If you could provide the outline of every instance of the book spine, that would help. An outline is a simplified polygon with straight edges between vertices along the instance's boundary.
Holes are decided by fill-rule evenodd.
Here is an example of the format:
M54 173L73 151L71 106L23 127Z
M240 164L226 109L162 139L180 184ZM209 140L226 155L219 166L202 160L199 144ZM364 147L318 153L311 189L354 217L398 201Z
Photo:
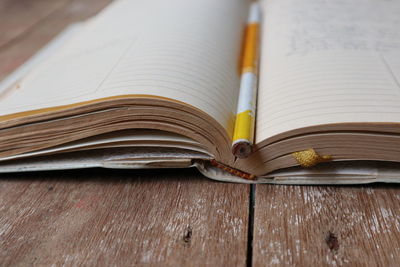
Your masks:
M244 172L241 171L230 167L225 165L218 162L214 159L213 160L212 158L211 163L213 166L223 170L241 178L248 180L255 180L256 176L255 175Z

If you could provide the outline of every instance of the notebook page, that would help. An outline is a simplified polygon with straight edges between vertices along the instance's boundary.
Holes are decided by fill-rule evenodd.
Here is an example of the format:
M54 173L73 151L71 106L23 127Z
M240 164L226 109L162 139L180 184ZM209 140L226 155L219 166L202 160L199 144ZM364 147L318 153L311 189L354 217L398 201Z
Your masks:
M223 127L227 128L235 111L239 87L238 61L240 54L242 36L248 9L248 1L236 0L204 0L200 1L172 0L167 1L161 0L123 0L114 2L111 6L88 22L80 32L50 59L35 69L15 87L7 92L0 92L0 116L18 112L75 103L104 97L131 94L142 94L166 97L185 102L204 111L216 119Z
M359 122L400 122L400 1L360 0L337 0L333 1L317 0L268 0L263 2L265 17L263 32L260 84L258 101L256 139L259 142L280 133L299 128L330 123Z

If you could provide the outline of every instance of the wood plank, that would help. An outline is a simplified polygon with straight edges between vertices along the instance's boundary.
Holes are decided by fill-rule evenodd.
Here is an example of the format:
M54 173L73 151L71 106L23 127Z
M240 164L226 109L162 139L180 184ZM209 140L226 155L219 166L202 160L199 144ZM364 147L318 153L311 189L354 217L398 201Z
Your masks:
M200 176L194 170L146 171L81 170L77 171L7 175L0 176L0 259L2 266L25 265L60 265L75 266L82 264L86 266L129 266L139 264L161 264L165 266L219 266L223 264L230 266L244 266L246 261L249 186L214 182Z
M274 265L289 265L310 266L333 265L358 266L398 266L400 259L400 185L377 185L352 187L275 186L260 186L256 187L256 199L254 228L253 261L255 266Z
M23 35L42 20L67 4L69 0L61 0L57 1L49 0L37 0L33 1L29 0L4 0L0 2L0 49L3 49L7 45L11 45L14 40Z
M39 4L35 4L35 11L39 6L47 11L47 13L42 11L41 19L37 20L33 20L33 18L23 19L26 15L25 4L15 4L21 1L9 0L14 5L5 5L0 8L0 18L9 12L9 7L12 6L12 10L13 18L20 18L12 23L8 21L9 27L15 27L18 38L14 37L9 43L12 45L4 45L0 50L0 80L5 77L31 57L37 51L44 46L55 36L71 23L81 21L95 14L112 1L110 0L64 0L50 1L51 3L56 2L48 6L53 7L47 9L42 6L47 1L41 0ZM3 34L4 26L0 26L1 37L8 40L13 37ZM35 1L22 1L22 3L28 2L30 3Z
M139 171L83 170L77 171L5 175L0 176L0 265L77 265L82 264L91 266L106 265L162 264L167 265L219 265L223 263L238 266L245 265L247 250L248 186L211 182L192 170L152 171ZM35 22L32 17L15 21L6 27L15 27L15 34L3 37L13 44L4 46L0 51L0 79L20 65L70 23L81 20L95 13L111 1L73 0L62 6L63 0L59 0L53 5L63 7L52 10L37 10L42 13ZM0 5L0 15L10 12L5 5ZM27 12L22 10L13 12L15 16L20 17ZM20 1L17 5L24 7L24 2Z

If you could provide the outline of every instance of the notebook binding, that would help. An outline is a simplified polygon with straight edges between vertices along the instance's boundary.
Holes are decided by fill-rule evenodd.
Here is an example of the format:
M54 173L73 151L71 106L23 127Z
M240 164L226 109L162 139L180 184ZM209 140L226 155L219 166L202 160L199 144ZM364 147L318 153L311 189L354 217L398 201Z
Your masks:
M256 176L252 174L247 173L233 168L227 166L218 162L214 159L213 159L210 161L212 166L216 167L232 174L241 178L248 180L255 180Z

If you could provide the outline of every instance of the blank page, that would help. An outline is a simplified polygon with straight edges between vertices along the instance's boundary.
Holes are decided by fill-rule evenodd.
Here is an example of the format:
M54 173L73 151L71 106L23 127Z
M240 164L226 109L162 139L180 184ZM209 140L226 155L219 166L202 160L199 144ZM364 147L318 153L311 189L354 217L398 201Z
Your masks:
M303 127L325 124L352 122L400 122L400 1L358 0L346 1L304 0L300 1L290 0L268 0L263 2L265 17L263 32L261 70L257 117L256 140L260 142L277 134Z
M241 41L247 14L248 2L240 0L206 0L198 1L176 0L151 0L141 1L123 0L115 2L104 11L86 23L83 29L49 59L34 70L15 87L7 92L0 92L0 116L18 112L75 103L104 97L131 94L142 94L166 97L181 101L200 109L216 119L226 130L235 111L239 87L238 60L240 55Z

